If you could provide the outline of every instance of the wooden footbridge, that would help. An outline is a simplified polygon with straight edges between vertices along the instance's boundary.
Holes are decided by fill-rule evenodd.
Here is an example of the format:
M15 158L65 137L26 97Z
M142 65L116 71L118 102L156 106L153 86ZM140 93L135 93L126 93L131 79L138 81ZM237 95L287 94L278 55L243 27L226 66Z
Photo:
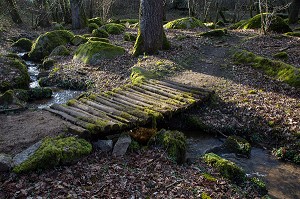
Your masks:
M120 131L160 120L167 117L168 118L175 114L202 102L209 98L211 92L206 90L185 85L169 81L164 81L151 79L147 79L137 84L131 84L123 86L112 91L104 92L96 95L94 94L76 99L72 99L65 105L55 104L45 110L55 114L72 123L69 127L71 131L85 137L93 135L101 135Z

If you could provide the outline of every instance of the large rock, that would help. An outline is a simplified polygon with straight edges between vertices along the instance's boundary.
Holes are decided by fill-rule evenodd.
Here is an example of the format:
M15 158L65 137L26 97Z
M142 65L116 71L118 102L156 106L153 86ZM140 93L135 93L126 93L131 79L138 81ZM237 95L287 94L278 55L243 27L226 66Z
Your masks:
M130 136L120 136L114 147L112 155L117 157L125 155L126 152L131 142L131 140Z
M6 154L0 154L0 172L5 172L10 170L11 167L12 169L13 164L12 157Z
M125 53L125 49L121 47L99 41L89 41L84 44L80 45L75 54L73 58L74 59L80 60L88 64L96 64L99 59L112 59Z
M198 27L204 26L202 22L199 20L193 17L187 17L183 18L177 19L176 20L168 22L168 23L164 25L164 28L169 29L192 29Z
M31 50L29 54L30 59L38 61L42 59L46 56L50 55L50 54L56 47L61 45L65 45L71 41L75 35L71 32L66 30L57 30L55 31L47 32L47 33L40 35L34 43Z
M30 79L26 65L20 60L18 58L11 56L4 56L0 55L0 91L4 92L10 89L20 88L21 89L28 89L29 87Z
M22 38L18 40L12 44L12 46L25 51L27 52L31 50L32 45L32 41L26 38Z
M107 24L102 26L101 28L105 29L109 34L120 34L124 32L125 30L125 26L124 26L120 24L113 23L109 23Z
M101 150L103 152L108 152L112 151L113 147L113 141L111 140L98 140L98 141L93 143L93 146L97 149Z
M55 48L53 50L50 54L49 56L51 57L52 56L66 56L70 55L70 51L63 45L59 45L61 46L58 46Z
M36 151L40 146L41 145L41 141L38 142L31 146L26 149L18 154L14 156L13 161L13 165L17 166L21 164L30 158Z

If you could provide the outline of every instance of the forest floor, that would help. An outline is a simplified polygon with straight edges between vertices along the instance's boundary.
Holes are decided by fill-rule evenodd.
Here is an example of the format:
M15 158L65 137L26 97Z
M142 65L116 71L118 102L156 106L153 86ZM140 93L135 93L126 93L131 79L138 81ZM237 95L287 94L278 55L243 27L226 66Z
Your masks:
M208 29L200 28L192 30L167 30L167 37L173 46L167 51L161 51L158 55L133 58L130 53L134 43L123 41L123 35L110 36L111 43L123 46L126 50L126 54L114 60L104 60L95 66L86 65L73 61L71 56L58 59L59 74L65 76L94 82L88 91L97 92L111 89L130 82L130 69L133 65L137 65L152 69L163 65L167 79L215 91L215 96L212 102L192 110L186 114L197 116L202 120L204 124L225 134L237 134L242 135L252 142L270 149L297 143L300 130L300 90L271 78L245 64L235 64L232 58L233 53L240 49L245 49L260 55L272 58L272 55L284 49L290 57L285 62L300 68L300 39L276 34L261 35L256 31L229 31L227 35L222 37L201 37L196 35ZM54 197L87 197L98 196L105 197L110 196L121 197L152 197L163 198L167 197L199 198L203 192L213 197L240 198L260 196L250 186L238 187L228 183L223 179L210 180L203 178L202 174L211 170L199 160L192 165L176 166L165 155L153 150L142 151L138 153L131 153L120 160L105 155L97 151L80 161L76 165L61 167L41 173L37 172L18 176L11 175L4 178L6 180L0 188L0 198L5 197L49 196ZM0 151L10 154L15 154L39 140L47 136L54 136L64 131L66 122L42 110L29 109L18 113L0 114ZM0 53L5 53L12 48L9 38L25 31L21 29L8 29L1 41ZM168 126L173 129L180 128L175 118ZM136 29L127 29L128 32L136 32ZM33 32L35 36L41 32ZM95 193L96 189L102 193ZM25 35L32 34L26 31Z

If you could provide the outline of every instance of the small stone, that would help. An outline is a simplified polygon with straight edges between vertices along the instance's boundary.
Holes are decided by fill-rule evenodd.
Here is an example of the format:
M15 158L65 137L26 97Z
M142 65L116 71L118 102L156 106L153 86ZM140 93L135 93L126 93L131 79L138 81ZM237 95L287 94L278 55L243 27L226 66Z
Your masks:
M0 154L0 172L4 172L9 171L12 166L12 157L10 155L4 154Z
M13 159L13 162L14 166L15 166L19 165L25 161L34 154L34 153L40 146L42 142L40 141L36 143L23 151L15 156Z
M104 152L108 152L112 151L113 147L113 141L111 140L98 140L98 141L93 143L93 145L95 148L100 150Z
M126 152L131 142L131 137L129 136L121 136L116 143L113 150L113 156L116 156L117 157L125 155Z

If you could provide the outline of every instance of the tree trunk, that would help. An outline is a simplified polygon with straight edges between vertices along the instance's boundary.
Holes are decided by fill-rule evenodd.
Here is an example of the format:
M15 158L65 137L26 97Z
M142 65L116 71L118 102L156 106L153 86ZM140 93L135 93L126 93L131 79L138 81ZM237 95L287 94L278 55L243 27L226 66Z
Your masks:
M39 7L40 11L40 13L37 20L37 25L43 27L48 27L50 26L50 22L49 17L47 11L47 4L46 0L38 0L36 5Z
M169 48L169 44L164 33L163 26L163 0L141 0L140 5L140 25L136 42L134 46L134 50L133 55L136 56L140 55L144 53L150 54L154 54L158 52L158 50L165 49Z
M72 28L75 29L79 29L85 27L87 22L86 19L82 2L82 0L70 0L71 11L72 21Z
M14 23L19 24L23 23L19 14L17 10L15 1L13 0L6 0L6 1L8 5L9 12Z
M290 6L289 22L290 23L292 24L297 23L298 19L298 16L300 8L300 0L293 0L291 5Z
M72 23L71 14L69 1L67 0L61 0L61 5L63 13L64 22L67 24L68 24Z

